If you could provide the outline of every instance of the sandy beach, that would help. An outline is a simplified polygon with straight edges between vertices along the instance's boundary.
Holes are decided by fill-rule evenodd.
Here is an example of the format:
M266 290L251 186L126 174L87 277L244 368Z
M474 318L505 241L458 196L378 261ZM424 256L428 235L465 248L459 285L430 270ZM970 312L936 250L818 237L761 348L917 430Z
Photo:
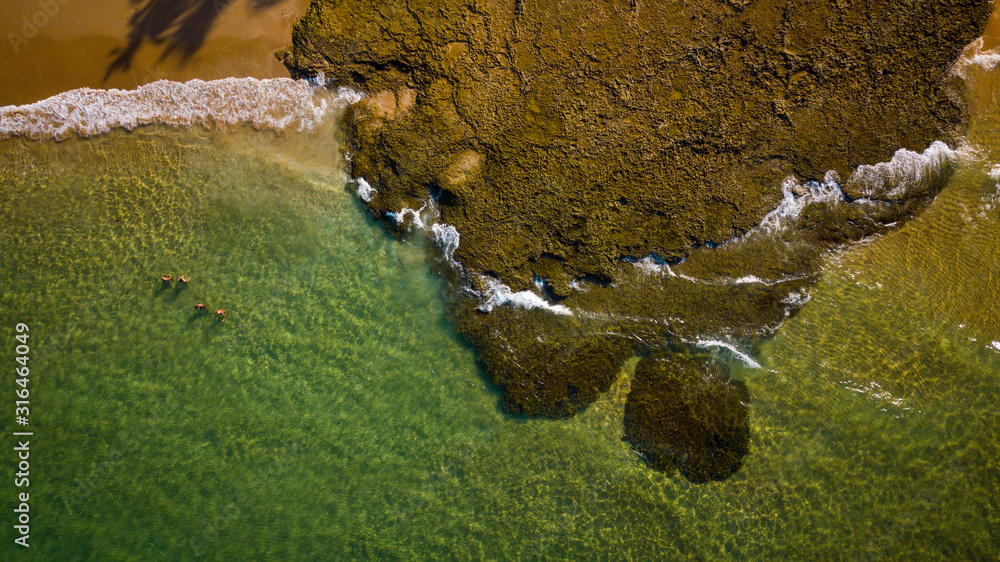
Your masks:
M0 13L0 29L4 37L0 52L0 67L4 72L4 80L0 84L0 105L30 103L73 88L131 88L160 79L183 81L198 78L209 80L226 77L288 77L288 72L272 55L290 42L292 24L305 12L309 0L247 1L211 0L182 2L110 0L13 0Z

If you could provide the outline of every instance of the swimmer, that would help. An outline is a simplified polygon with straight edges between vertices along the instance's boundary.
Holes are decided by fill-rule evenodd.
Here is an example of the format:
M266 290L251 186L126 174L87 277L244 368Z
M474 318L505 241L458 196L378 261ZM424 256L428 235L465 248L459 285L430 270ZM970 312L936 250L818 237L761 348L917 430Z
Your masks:
M200 313L204 313L206 310L206 305L202 303L197 303L194 307L196 311Z
M185 285L190 281L190 277L186 276L179 276L178 279L178 283Z
M164 286L169 286L173 278L171 274L165 274L161 276L162 283L163 281Z
M226 318L226 313L224 309L218 309L215 314L216 319L220 322L224 322Z

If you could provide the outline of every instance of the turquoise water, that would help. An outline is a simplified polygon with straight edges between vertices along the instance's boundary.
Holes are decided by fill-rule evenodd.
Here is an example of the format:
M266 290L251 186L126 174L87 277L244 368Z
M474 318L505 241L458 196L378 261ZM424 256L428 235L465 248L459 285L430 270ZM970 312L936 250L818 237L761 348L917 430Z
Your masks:
M7 341L0 359L11 366L15 322L31 326L31 545L27 553L13 546L13 530L4 523L2 555L49 560L440 559L990 558L1000 554L1000 446L999 343L1000 193L988 174L997 142L995 106L985 103L970 138L981 154L965 163L931 208L897 232L828 259L812 301L760 349L758 370L735 363L733 373L750 387L751 450L741 471L726 481L699 485L650 471L620 436L632 362L609 393L573 420L511 419L443 318L440 281L431 275L422 240L396 241L370 220L345 186L336 157L336 132L279 135L249 130L222 132L151 127L78 141L0 141L0 230L5 249L0 267L0 316ZM161 273L193 277L187 290L161 289ZM224 324L194 313L196 302L228 311ZM14 491L8 478L2 486L5 518L12 520ZM0 422L11 443L12 415Z

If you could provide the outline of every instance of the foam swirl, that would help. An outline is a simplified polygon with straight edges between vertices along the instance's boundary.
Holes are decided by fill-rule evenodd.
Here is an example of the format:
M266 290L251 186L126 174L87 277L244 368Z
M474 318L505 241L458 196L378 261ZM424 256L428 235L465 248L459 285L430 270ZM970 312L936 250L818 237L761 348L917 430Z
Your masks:
M961 55L951 68L951 73L965 80L969 80L972 77L970 71L974 69L979 71L992 72L1000 63L1000 50L996 49L983 50L984 42L983 37L980 37L965 47Z

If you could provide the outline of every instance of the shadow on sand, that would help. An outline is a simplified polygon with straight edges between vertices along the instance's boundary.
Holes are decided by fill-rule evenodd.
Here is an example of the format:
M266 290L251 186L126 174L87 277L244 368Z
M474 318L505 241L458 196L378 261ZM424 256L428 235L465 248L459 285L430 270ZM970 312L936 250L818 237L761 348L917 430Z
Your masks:
M114 58L108 66L104 78L105 82L114 72L124 72L131 69L133 58L142 45L147 41L155 45L163 45L164 49L157 62L161 62L175 52L183 65L202 47L208 34L224 10L238 0L127 0L134 10L128 22L127 44L113 50L109 55ZM259 12L281 3L286 0L246 0L252 12Z

